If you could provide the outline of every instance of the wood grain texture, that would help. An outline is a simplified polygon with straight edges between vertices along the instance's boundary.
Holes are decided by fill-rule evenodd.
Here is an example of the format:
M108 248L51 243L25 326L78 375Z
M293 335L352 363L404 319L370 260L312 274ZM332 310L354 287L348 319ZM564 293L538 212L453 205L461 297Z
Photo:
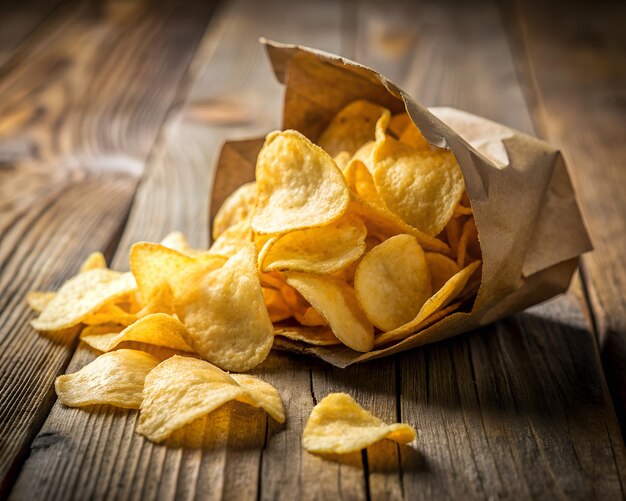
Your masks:
M67 4L55 10L23 43L18 44L0 73L0 346L0 497L10 487L33 439L54 401L52 382L64 370L76 345L75 334L48 339L34 332L28 323L33 317L25 303L25 294L32 289L55 289L78 270L81 261L93 250L103 249L110 259L129 210L138 177L176 92L181 77L205 26L173 2L149 13L111 4L101 11L96 4ZM160 84L147 92L129 92L138 81L159 78ZM45 437L32 447L46 447L55 440Z
M626 146L623 139L626 134L626 36L621 22L626 14L626 8L623 3L576 4L562 12L554 5L523 2L506 2L504 11L511 27L511 37L520 54L518 65L541 134L562 149L568 162L581 209L586 221L595 250L583 257L582 266L586 286L588 290L606 371L622 423L622 431L626 430L626 286L626 258L623 251L626 247ZM549 18L559 19L554 23L548 22Z
M275 352L253 372L280 389L287 412L287 425L279 426L260 413L247 413L240 407L230 408L197 427L203 447L155 446L134 433L136 412L102 407L86 412L56 404L33 443L32 452L11 495L16 499L36 496L141 499L328 499L535 498L623 499L624 449L586 315L585 295L576 280L572 291L557 300L478 331L398 356L342 370L293 354ZM424 103L459 106L529 132L534 131L534 118L526 104L497 5L485 0L466 7L438 2L396 3L393 10L367 2L313 2L295 7L288 2L272 1L261 11L250 1L230 2L216 14L184 79L180 115L171 114L151 155L114 259L116 268L126 267L129 245L140 239L158 240L171 229L182 229L196 246L208 244L209 193L221 201L232 188L250 179L249 169L217 174L213 182L213 166L223 140L252 138L279 126L281 92L255 39L260 35L286 42L297 42L340 53L376 67ZM410 448L387 443L341 458L321 458L302 451L299 437L313 405L327 394L338 391L350 393L363 405L385 421L405 420L419 428L419 437ZM74 372L96 355L80 344L67 370ZM246 156L253 144L244 143L228 154Z

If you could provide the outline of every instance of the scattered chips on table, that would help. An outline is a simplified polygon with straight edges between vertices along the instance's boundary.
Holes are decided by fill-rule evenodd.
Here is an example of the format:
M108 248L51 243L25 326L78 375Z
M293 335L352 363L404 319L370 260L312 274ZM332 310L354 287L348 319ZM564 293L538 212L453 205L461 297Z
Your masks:
M286 416L277 389L253 376L223 371L247 372L265 360L277 337L329 351L345 346L360 353L386 347L419 333L458 311L470 311L480 285L482 258L478 231L460 168L452 152L431 146L405 112L395 115L376 103L360 100L348 104L327 124L316 144L296 130L269 133L256 161L256 181L242 186L226 199L213 221L213 244L207 249L192 248L182 232L169 233L160 243L138 242L130 249L130 272L110 271L101 252L90 254L77 272L56 292L30 291L26 301L40 316L31 322L37 330L69 336L81 329L80 340L103 354L78 372L58 377L56 387L60 400L71 407L104 403L129 408L141 408L138 432L159 443L184 426L233 400L262 408L280 423ZM347 394L331 394L316 406L305 429L303 444L309 451L341 453L358 450L386 437L405 443L416 437L413 429L402 424L387 425L366 412ZM159 347L185 354L157 358L145 352ZM123 349L127 341L139 349Z
M408 444L416 438L416 431L410 425L401 423L386 424L362 408L351 396L344 393L331 393L319 402L313 409L304 429L302 437L302 445L309 452L319 454L344 454L364 449L383 439L390 439L402 444Z

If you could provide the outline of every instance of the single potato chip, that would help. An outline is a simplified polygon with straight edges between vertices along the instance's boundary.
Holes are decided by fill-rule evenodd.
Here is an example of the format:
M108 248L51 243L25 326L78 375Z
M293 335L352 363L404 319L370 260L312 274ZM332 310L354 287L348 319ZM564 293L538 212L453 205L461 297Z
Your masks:
M328 126L319 137L317 144L333 157L345 152L352 156L364 143L375 139L375 131L376 123L383 114L389 115L389 110L365 100L358 100L349 104L337 113Z
M306 326L326 326L328 325L326 321L322 315L316 310L312 307L308 307L301 314L299 311L295 311L293 316L301 325Z
M419 150L430 151L434 151L416 126L411 122L410 122L399 137L400 142L411 146Z
M409 126L412 122L410 118L407 113L398 113L400 114L393 115L390 120L388 126L388 131L396 137L394 138L400 138L405 129Z
M479 243L477 227L473 218L469 218L465 223L459 240L457 255L457 265L460 267L466 266L471 260L476 260L481 258L481 251Z
M39 317L33 320L31 324L36 330L45 331L54 331L68 328L78 324L88 315L94 312L104 305L113 302L118 298L130 292L136 288L136 283L132 274L116 272L108 269L94 269L79 274L65 282L56 295L47 305Z
M398 235L388 239L374 248L363 257L356 270L354 280L355 292L360 305L370 322L383 331L392 330L414 319L423 305L432 294L430 272L422 249L415 238L410 235Z
M341 341L334 335L329 327L325 326L319 326L315 327L311 326L276 326L275 335L284 337L294 341L298 341L313 345L324 346L336 345L341 344Z
M104 255L100 252L92 252L83 263L80 268L79 273L95 269L102 269L107 268L107 264Z
M251 244L245 245L220 268L198 276L196 280L186 280L187 288L181 294L176 296L176 313L188 331L184 340L202 357L224 369L240 372L249 370L263 361L271 349L273 338L273 326L264 303L264 299L259 278L257 273L254 246Z
M214 219L212 236L215 240L228 228L237 223L248 220L252 217L257 197L257 186L256 182L252 182L243 185L238 188L226 199L220 208Z
M184 341L185 329L182 323L175 317L162 313L155 313L142 318L118 333L113 332L101 334L94 334L93 332L81 333L80 339L93 348L105 352L111 351L123 342L132 341L169 348L175 350L193 352L192 348Z
M320 274L331 274L344 269L361 257L365 250L366 227L358 217L352 214L346 214L338 220L323 227L294 231L269 240L259 255L259 263L261 271L265 272L278 271L299 271Z
M287 274L287 283L294 288L324 317L336 337L342 341L345 345L357 351L366 352L372 349L374 340L373 327L361 309L353 289L344 282L332 277L293 272Z
M287 304L279 290L267 287L262 287L263 294L265 303L270 319L274 323L279 322L293 316L293 313L288 304Z
M159 294L162 288L170 284L170 278L195 262L192 258L161 244L145 242L134 243L130 251L130 268L137 282L137 286L144 305L148 303Z
M166 235L160 243L162 245L169 248L174 250L182 254L191 255L196 252L192 249L191 249L187 240L183 233L179 231L175 231Z
M464 182L461 170L453 154L445 149L434 152L418 150L395 140L387 135L383 140L378 142L372 154L374 172L373 177L378 192L388 208L408 224L431 236L439 234L451 217L464 191Z
M60 376L55 380L55 389L59 399L64 405L71 407L78 407L101 404L107 404L122 408L139 409L143 398L142 394L145 380L149 372L159 364L159 360L150 354L136 350L123 349L103 354L77 372Z
M249 376L237 375L238 380L210 363L201 360L176 355L159 364L146 379L137 432L156 442L162 442L176 430L213 411L232 400L237 400L256 406L261 407L279 422L284 422L284 409L278 392L268 384Z
M56 292L46 291L31 291L27 293L26 299L27 303L31 309L37 313L41 313L52 300L56 296Z
M318 454L344 454L364 449L383 439L390 439L402 444L408 444L416 438L416 431L410 425L402 423L386 424L362 408L350 395L343 393L331 393L319 402L313 409L303 431L302 444L307 451Z
M94 312L87 315L82 319L82 323L89 325L94 325L111 323L125 325L129 325L133 323L137 320L137 315L129 312L125 310L116 304L109 303L111 304L106 304L99 308Z
M429 252L424 255L430 271L432 290L434 292L440 290L443 285L454 275L460 271L460 269L454 261L448 257L438 253L431 253Z
M257 160L256 173L258 192L258 199L251 225L253 230L258 233L279 233L322 226L335 221L345 213L349 202L349 191L342 173L329 155L298 132L291 130L281 132L274 132L268 135Z

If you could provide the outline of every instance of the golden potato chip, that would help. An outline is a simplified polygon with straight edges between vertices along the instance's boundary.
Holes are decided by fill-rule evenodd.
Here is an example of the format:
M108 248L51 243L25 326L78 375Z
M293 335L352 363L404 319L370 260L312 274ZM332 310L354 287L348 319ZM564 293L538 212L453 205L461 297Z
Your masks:
M430 298L424 304L415 319L391 331L384 333L380 337L386 342L402 339L415 332L423 321L440 310L444 308L458 297L463 291L469 279L481 265L481 261L475 261L460 271L452 277Z
M453 217L472 215L472 210L470 207L466 207L462 205L459 203L455 208L453 213Z
M391 117L388 126L388 131L394 135L398 140L404 131L412 122L410 118L407 113L399 113Z
M458 249L459 241L461 236L463 223L461 217L452 217L446 225L445 230L447 240L450 247L454 252L455 254L458 253Z
M113 350L122 342L131 341L169 348L175 350L191 352L192 348L184 341L184 335L185 329L182 323L176 318L164 313L156 313L143 317L119 333L114 332L98 334L82 331L80 339L93 348L105 352Z
M390 238L374 248L363 257L355 272L354 285L357 299L367 318L377 327L384 331L392 330L414 319L423 305L432 293L430 272L422 249L412 235L398 235Z
M124 349L113 352L103 354L77 372L60 376L55 380L55 389L59 399L65 406L78 407L101 404L107 404L122 408L137 409L141 406L144 381L149 372L159 364L159 360L150 354L135 350Z
M284 283L279 289L282 296L284 300L290 308L292 312L297 312L304 313L310 305L302 295L296 290L288 284Z
M326 346L341 344L341 341L333 334L331 329L327 326L276 326L275 335L284 337L294 341L298 341L313 345Z
M322 315L316 310L312 307L307 307L303 312L295 311L293 315L296 320L303 326L326 326L328 325L326 321Z
M271 349L273 338L273 326L264 303L264 299L255 263L254 247L251 243L244 246L221 267L198 277L200 279L187 282L187 289L176 297L176 313L188 331L184 340L199 354L207 360L225 369L239 372L249 370L263 361Z
M376 123L383 114L389 114L389 110L365 100L358 100L349 104L337 113L316 143L333 157L345 151L352 156L365 142L375 139L375 129Z
M31 291L27 293L26 299L27 303L31 309L37 313L41 313L52 300L56 296L56 292L46 291Z
M421 151L399 142L386 135L383 140L378 142L372 154L374 172L373 177L378 192L388 208L408 224L431 236L437 235L450 219L464 191L464 182L461 170L453 154L446 150L439 150L435 152Z
M195 262L193 258L157 243L141 242L134 244L130 251L130 268L137 282L137 286L141 297L144 304L149 303L162 288L170 283L170 278Z
M208 252L214 255L229 257L235 254L242 246L252 241L252 235L248 220L233 224L220 234L211 246Z
M372 169L371 156L372 152L376 144L375 141L369 141L358 149L354 155L352 156L351 161L358 161L362 163L370 173ZM379 121L379 123L384 123L385 115ZM345 168L350 164L348 163ZM344 173L345 176L345 170Z
M449 254L451 251L447 244L441 240L427 235L406 223L387 209L375 206L361 199L357 196L353 196L349 211L355 213L360 216L366 225L370 234L380 240L384 240L391 236L399 234L408 234L414 236L424 250Z
M136 431L153 441L160 442L164 440L176 430L200 417L207 415L231 400L235 400L261 407L280 422L284 422L284 413L278 392L272 390L267 383L263 383L248 377L241 376L242 385L228 374L210 363L192 358L179 356L173 356L157 366L146 378L138 425Z
M400 142L411 146L416 149L420 150L431 151L431 146L427 141L416 126L411 122L410 122L399 137Z
M350 395L343 393L331 393L319 402L313 409L304 429L302 437L302 445L308 452L320 454L343 454L358 451L366 448L383 439L389 439L404 444L411 443L416 437L416 432L410 425L402 423L386 424L362 408Z
M96 269L100 269L107 268L106 260L104 256L101 252L92 252L83 263L80 268L80 273L91 270Z
M141 308L137 311L136 315L138 319L156 313L165 313L170 315L174 315L174 294L170 285L165 283L161 288L157 290L148 303L142 303Z
M481 252L478 237L478 231L474 219L470 218L463 226L463 229L459 240L457 256L457 265L460 267L466 266L472 259L481 259Z
M252 216L257 197L257 186L256 182L252 182L243 185L238 188L225 200L215 217L213 223L213 231L212 233L213 239L217 239L228 228L238 222L249 220Z
M190 248L189 244L186 238L183 233L178 231L174 231L166 235L160 243L163 246L167 247L176 251L182 254L189 255L193 254L194 250Z
M361 160L354 158L348 165L344 171L344 175L347 183L352 192L358 196L362 200L375 207L386 208L382 199L378 193L371 174L365 164Z
M283 404L279 392L271 385L256 377L245 374L229 374L248 394L248 398L244 397L239 398L238 400L263 409L278 423L284 423L286 418Z
M325 318L335 335L339 339L347 346L357 351L366 352L373 348L373 327L364 314L359 305L353 289L345 283L332 277L293 272L287 274L287 283L294 288Z
M109 303L104 305L93 312L82 318L82 323L89 325L105 324L110 323L125 325L129 325L133 323L137 320L137 315L126 311L116 304Z
M262 286L279 290L282 286L286 285L286 281L280 272L271 272L269 273L259 273L260 281Z
M299 271L320 274L331 274L346 268L360 257L365 250L366 227L358 217L352 214L347 214L334 222L322 227L294 231L270 240L263 248L258 258L261 271L265 272L278 271Z
M258 199L251 225L255 232L264 234L277 233L322 226L336 220L344 214L349 202L349 191L342 173L329 155L298 132L289 130L282 132L274 132L268 135L257 160L256 173L258 193Z
M425 254L426 261L430 270L432 290L434 292L438 291L451 277L460 271L460 269L454 261L448 257L438 253L431 253L429 252Z
M80 337L81 339L85 336L93 336L100 335L115 334L119 333L125 329L126 327L122 325L114 324L100 324L98 325L90 325L86 326L82 329Z
M338 167L343 170L346 165L347 165L351 158L351 154L347 151L343 151L336 155L333 159Z
M293 316L293 313L289 306L285 301L279 290L267 287L262 287L263 294L265 303L270 319L273 323L282 321Z
M128 293L136 288L136 283L131 273L116 272L108 269L95 269L78 274L65 282L56 295L47 305L39 317L33 320L30 324L36 329L42 331L49 331L65 329L78 324L88 315L104 305Z

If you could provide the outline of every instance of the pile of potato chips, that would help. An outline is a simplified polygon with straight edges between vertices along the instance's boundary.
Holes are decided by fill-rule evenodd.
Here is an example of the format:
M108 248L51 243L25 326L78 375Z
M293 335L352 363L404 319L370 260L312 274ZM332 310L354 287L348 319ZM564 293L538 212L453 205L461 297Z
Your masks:
M253 377L224 372L245 372L262 363L272 348L275 335L317 346L344 345L361 353L397 342L459 309L471 305L480 284L481 254L476 227L459 165L451 152L430 146L406 114L391 116L388 110L366 101L355 101L340 111L321 135L317 145L295 130L269 133L257 159L256 182L243 185L227 199L214 220L214 243L208 250L192 249L180 233L169 234L161 243L138 242L130 250L130 272L122 273L108 269L101 253L91 254L78 273L55 292L31 292L27 301L41 315L31 323L35 329L49 333L82 327L81 340L104 354L77 373L59 377L55 386L62 402L73 407L102 403L141 409L138 431L154 441L162 441L178 428L234 399L262 408L281 423L285 418L280 397L274 388ZM141 350L120 349L128 342L165 347L187 355L160 360Z

